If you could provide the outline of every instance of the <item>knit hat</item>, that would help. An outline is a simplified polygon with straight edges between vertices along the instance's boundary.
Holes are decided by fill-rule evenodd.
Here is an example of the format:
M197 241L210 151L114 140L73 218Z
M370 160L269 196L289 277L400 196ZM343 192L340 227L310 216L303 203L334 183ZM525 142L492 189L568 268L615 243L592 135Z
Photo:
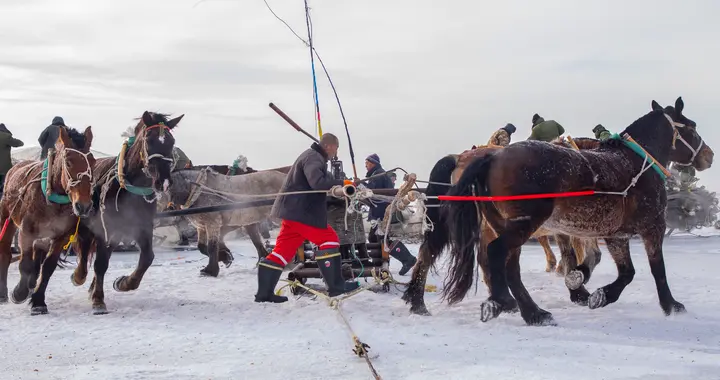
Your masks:
M52 119L52 125L65 125L63 118L59 116L57 116Z
M595 133L597 133L606 130L601 124L598 124L598 125L594 127L592 131Z
M501 129L504 129L508 134L512 134L516 131L516 127L513 124L509 123L507 124Z
M378 155L374 153L374 154L369 155L366 159L366 161L368 161L377 165L380 165L380 159Z
M537 114L537 113L533 115L532 120L532 124L535 125L536 125L546 120Z

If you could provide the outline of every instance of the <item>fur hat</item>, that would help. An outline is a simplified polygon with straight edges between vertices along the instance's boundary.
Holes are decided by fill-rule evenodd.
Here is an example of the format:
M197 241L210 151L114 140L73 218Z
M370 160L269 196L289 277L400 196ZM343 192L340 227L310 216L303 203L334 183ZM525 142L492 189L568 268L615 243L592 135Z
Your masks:
M51 125L65 125L63 118L59 116L53 117Z

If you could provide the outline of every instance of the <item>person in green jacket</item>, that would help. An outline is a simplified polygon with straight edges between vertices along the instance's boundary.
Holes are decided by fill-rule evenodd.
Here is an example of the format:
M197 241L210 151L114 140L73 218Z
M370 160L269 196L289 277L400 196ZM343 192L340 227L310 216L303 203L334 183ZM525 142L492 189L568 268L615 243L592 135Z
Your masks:
M546 120L537 114L534 114L532 120L533 125L531 134L528 140L536 140L550 142L564 134L565 130L560 124L553 120Z
M612 135L609 131L600 124L599 124L593 128L593 131L596 138L602 141L609 139Z
M192 166L192 162L188 157L181 149L177 147L173 147L173 155L175 162L174 170L181 170L186 168L190 168Z
M11 133L4 124L0 123L0 193L2 193L4 189L4 184L5 176L12 166L11 148L21 147L25 144L21 140L14 138Z

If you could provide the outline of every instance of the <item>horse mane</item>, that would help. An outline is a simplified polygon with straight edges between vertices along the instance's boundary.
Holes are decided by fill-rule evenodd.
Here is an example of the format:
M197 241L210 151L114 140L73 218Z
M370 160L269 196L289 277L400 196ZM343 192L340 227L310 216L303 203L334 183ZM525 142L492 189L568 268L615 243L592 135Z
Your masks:
M169 120L170 114L166 114L157 112L148 112L152 117L154 123L156 124L163 123L167 123ZM142 130L145 125L141 117L133 119L138 121L134 129L135 136L137 137Z
M68 134L70 138L73 143L75 149L81 149L90 148L85 146L86 144L86 140L85 135L74 128L67 127L66 129Z

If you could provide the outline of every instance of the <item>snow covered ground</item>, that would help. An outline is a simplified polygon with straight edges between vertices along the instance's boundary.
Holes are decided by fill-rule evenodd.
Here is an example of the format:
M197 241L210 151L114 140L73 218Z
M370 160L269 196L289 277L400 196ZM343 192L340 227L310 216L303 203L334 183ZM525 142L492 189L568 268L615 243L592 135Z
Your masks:
M336 313L317 299L293 299L282 305L252 303L256 288L255 251L247 241L230 243L237 260L216 279L198 277L198 271L205 262L197 252L159 252L139 291L119 294L106 285L106 300L111 314L92 317L85 289L71 286L69 268L56 271L47 294L50 315L30 317L27 305L0 305L0 379L372 379L364 361L354 356L350 336ZM571 379L720 379L720 299L716 293L720 285L720 238L672 237L665 245L669 282L676 298L687 306L688 314L666 318L658 306L655 287L641 244L633 241L632 248L637 275L618 303L596 311L570 304L562 279L544 272L544 256L538 245L527 245L522 256L523 278L535 300L555 316L558 327L526 327L519 315L506 315L487 323L479 322L479 305L486 295L483 285L459 305L449 307L439 301L439 293L426 293L432 317L411 316L396 289L387 294L365 292L345 302L343 308L359 338L371 346L374 364L383 379ZM135 268L136 253L115 253L108 275L109 282ZM617 273L606 251L588 289L594 289L613 280ZM10 284L17 282L17 264L11 266ZM428 281L441 287L442 277L434 276ZM400 265L393 260L392 269L396 273Z

